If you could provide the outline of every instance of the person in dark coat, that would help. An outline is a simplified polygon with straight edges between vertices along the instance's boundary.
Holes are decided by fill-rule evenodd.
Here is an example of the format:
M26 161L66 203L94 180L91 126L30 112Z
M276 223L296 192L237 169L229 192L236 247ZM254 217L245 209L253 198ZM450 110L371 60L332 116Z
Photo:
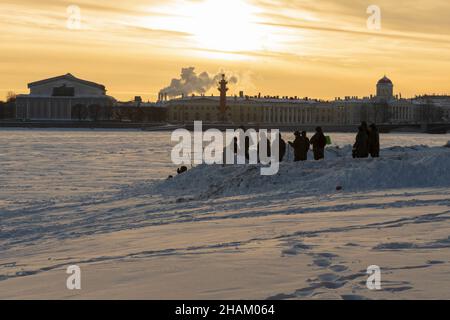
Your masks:
M380 141L379 132L377 127L375 124L371 124L369 129L368 142L369 152L373 159L374 158L378 158L380 154Z
M279 162L282 162L286 153L286 143L282 138L281 133L280 132L279 139Z
M304 131L300 134L301 133L297 130L294 134L296 138L295 138L294 142L289 142L289 143L292 147L294 150L295 162L302 161L306 161L307 159L308 152L310 148L310 141L307 137L307 135L306 131Z
M279 134L279 162L282 162L286 153L286 143L282 138L281 134ZM267 139L267 155L270 159L271 155L271 143L270 139ZM260 143L258 143L257 152L258 150L258 160L260 156Z
M251 137L247 136L245 138L245 156L247 160L250 160L250 138Z
M369 129L368 125L366 121L362 121L361 124L361 126L366 133L369 134Z
M249 148L250 150L250 138L249 136L245 136L245 142L244 146L245 150L245 157L247 161L250 160L250 153ZM241 129L244 133L245 135L246 131L246 128L242 126L238 128ZM236 149L237 151L237 148Z
M360 126L359 129L354 146L354 157L359 158L367 158L369 155L369 138L364 126Z
M327 141L326 143L326 138L321 127L317 127L315 135L311 138L310 142L313 147L314 159L316 160L320 160L325 158L324 152Z

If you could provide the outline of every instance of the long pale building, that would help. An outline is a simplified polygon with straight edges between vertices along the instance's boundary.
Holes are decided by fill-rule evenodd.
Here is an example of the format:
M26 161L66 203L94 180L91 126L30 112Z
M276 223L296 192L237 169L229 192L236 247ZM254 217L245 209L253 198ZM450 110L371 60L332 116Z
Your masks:
M424 120L423 115L424 105L411 99L403 99L398 96L394 96L394 84L386 76L378 81L376 88L376 95L364 98L351 97L337 98L333 101L324 101L305 98L304 99L283 97L250 97L242 95L227 98L227 121L237 124L272 124L289 125L293 124L306 125L355 125L363 121L379 123L419 123ZM199 120L212 123L219 122L219 96L198 96L184 97L167 101L159 102L167 108L168 122L183 123Z

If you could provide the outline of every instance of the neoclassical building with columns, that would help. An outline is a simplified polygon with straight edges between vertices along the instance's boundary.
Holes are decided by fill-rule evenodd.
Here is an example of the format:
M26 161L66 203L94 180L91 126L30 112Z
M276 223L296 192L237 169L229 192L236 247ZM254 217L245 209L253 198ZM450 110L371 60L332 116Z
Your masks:
M80 120L90 118L100 119L105 116L103 114L107 108L112 107L115 103L115 99L107 95L105 86L97 83L77 78L69 73L64 75L29 83L28 86L30 93L17 96L16 105L16 118L23 120Z
M377 82L375 95L362 98L354 97L336 98L333 102L306 98L290 97L246 96L242 93L238 96L226 96L226 92L221 96L185 96L171 100L161 99L157 103L145 104L138 99L133 103L119 103L112 97L107 95L105 86L97 83L78 78L69 73L64 75L29 83L30 94L17 95L16 106L16 118L25 121L50 121L115 120L122 121L122 113L131 114L130 121L141 121L145 118L142 113L154 113L158 116L151 115L146 117L154 121L166 121L172 123L187 123L200 120L206 123L232 123L238 125L339 125L355 125L363 121L379 123L408 124L417 124L425 122L439 122L450 118L450 98L446 96L428 97L417 97L413 99L404 99L398 95L394 95L394 83L385 76Z
M227 121L236 124L279 124L288 125L292 124L307 125L355 125L363 121L382 123L419 123L421 120L423 105L413 99L403 99L398 96L394 96L394 86L391 80L385 76L379 80L376 86L376 95L363 98L353 97L337 98L333 101L325 101L305 98L291 97L263 97L259 96L251 97L242 95L227 98ZM219 122L219 96L198 96L184 97L167 101L158 102L167 108L168 122L183 123L199 120L212 123Z

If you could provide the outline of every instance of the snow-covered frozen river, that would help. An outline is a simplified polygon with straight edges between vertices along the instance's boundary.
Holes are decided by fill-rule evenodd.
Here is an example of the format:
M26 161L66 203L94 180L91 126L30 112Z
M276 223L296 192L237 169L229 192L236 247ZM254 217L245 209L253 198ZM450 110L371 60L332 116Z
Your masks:
M86 130L57 130L1 129L0 134L0 204L7 207L10 202L33 200L45 200L62 196L77 195L126 187L127 185L148 180L162 179L175 172L176 166L171 163L170 154L173 145L170 132L161 132ZM400 134L387 134L381 136L382 147L423 145L434 146L442 146L450 139L450 135ZM353 144L354 134L332 133L333 143L340 146ZM284 139L293 140L292 134L284 134Z
M170 160L172 145L169 132L145 132L139 131L0 129L0 298L48 298L257 299L274 298L278 299L449 298L450 248L450 148L443 148L450 139L450 135L402 134L381 134L382 159L351 159L348 146L353 143L354 134L330 133L334 144L329 150L326 162L283 163L277 176L263 178L251 167L198 167L169 181L164 180L177 169ZM73 293L65 289L65 267L74 264L80 265L86 278L81 292ZM383 271L383 292L369 292L364 284L367 265L380 265ZM293 140L292 134L284 134L285 140ZM336 185L342 185L343 191L336 192Z

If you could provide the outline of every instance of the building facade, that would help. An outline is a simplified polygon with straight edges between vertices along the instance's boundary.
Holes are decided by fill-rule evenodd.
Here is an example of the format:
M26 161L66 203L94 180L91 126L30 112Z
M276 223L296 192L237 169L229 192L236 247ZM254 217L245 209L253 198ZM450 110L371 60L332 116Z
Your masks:
M139 122L152 123L162 123L166 121L167 117L167 109L160 105L160 104L148 102L144 102L140 96L136 96L133 101L123 102L118 102L114 105L113 112L113 120L118 121Z
M414 99L414 103L421 106L425 118L427 118L428 122L434 122L432 121L441 122L436 120L440 119L444 122L450 123L450 96L446 95L426 95L424 96L419 96Z
M246 96L241 92L239 96L226 97L227 83L224 75L219 85L220 96L183 96L178 99L169 100L161 95L157 103L143 102L140 96L135 97L134 101L124 102L117 102L114 98L107 95L105 86L97 83L80 79L69 73L64 75L27 84L31 93L17 96L15 111L17 119L43 121L96 121L107 120L131 122L155 122L188 123L198 120L208 123L230 123L238 125L311 125L335 126L356 125L363 121L387 124L418 124L450 121L450 96L424 96L411 99L403 99L394 93L394 83L385 76L376 83L376 95L363 98L353 97L337 98L333 101L294 97Z
M377 123L406 124L420 124L426 122L439 122L449 118L450 106L450 99L403 99L398 96L394 96L394 83L385 76L376 83L376 95L363 98L353 97L337 98L333 101L326 101L294 98L264 97L258 96L252 97L236 96L227 98L226 121L236 124L251 124L256 125L273 124L288 125L292 124L307 125L356 125L364 121ZM167 108L167 121L177 123L184 123L199 120L209 123L222 122L219 117L221 101L219 97L192 96L168 101L160 101L159 103Z
M23 120L100 120L110 117L111 109L114 104L116 99L106 95L106 91L105 86L92 82L77 78L70 73L65 75L39 81L28 84L30 90L29 94L18 95L16 102L16 118Z
M426 118L428 112L423 102L412 99L404 99L394 96L394 84L386 76L379 80L376 86L377 95L364 98L353 97L337 98L333 101L324 101L305 98L301 99L297 98L262 97L258 96L252 97L236 96L227 98L227 121L236 124L273 124L288 125L292 124L309 125L355 125L364 121L378 123L388 123L399 124L412 123L416 124L431 120ZM220 122L220 98L213 96L193 96L158 102L167 108L167 118L169 122L184 123L199 120L209 123ZM437 121L440 117L433 116L433 120Z

